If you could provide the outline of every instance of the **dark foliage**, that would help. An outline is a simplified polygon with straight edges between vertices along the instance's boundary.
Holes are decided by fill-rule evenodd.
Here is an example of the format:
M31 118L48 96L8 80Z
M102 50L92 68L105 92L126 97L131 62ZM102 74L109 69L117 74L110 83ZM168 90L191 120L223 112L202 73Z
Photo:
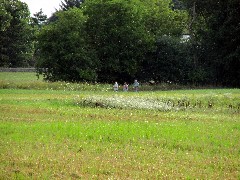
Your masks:
M197 59L196 64L204 67L205 74L207 74L208 78L207 83L222 85L227 86L240 87L240 42L240 18L240 0L218 0L220 1L208 0L197 1L191 0L183 0L188 8L191 16L191 25L190 30L192 37L192 43L194 50L193 58Z
M4 14L0 16L1 17L0 42L0 56L1 60L0 62L0 66L11 67L24 67L29 66L29 61L31 61L32 50L32 32L31 27L29 23L30 19L29 16L30 14L27 5L17 0L12 0L6 1L0 0L0 14Z
M164 36L160 38L159 38L156 43L156 48L157 48L155 52L149 53L148 60L149 61L144 61L142 65L142 70L141 74L139 74L140 77L146 81L153 80L156 82L160 82L183 83L187 83L189 80L189 75L191 71L192 61L191 63L190 56L188 50L189 47L189 43L184 43L179 40L179 39L168 36Z
M84 1L85 0L63 0L65 1L61 1L60 10L66 11L71 8L76 7L76 8L80 8L82 4Z

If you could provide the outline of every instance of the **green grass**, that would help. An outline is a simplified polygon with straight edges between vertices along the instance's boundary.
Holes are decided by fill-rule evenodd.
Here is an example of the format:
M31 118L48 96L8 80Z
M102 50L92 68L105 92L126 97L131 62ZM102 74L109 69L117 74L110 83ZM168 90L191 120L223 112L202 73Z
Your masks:
M150 91L136 93L132 92L125 93L121 92L116 93L109 91L94 90L74 91L64 90L8 89L0 89L0 179L240 179L240 115L238 106L240 99L240 89L208 89L200 90ZM189 102L189 106L183 108L163 110L123 106L126 100L139 99L146 100L146 105L153 104L170 100L178 105L178 101ZM105 103L107 106L97 106L91 103L83 104L86 99L98 99L99 103ZM119 106L114 106L106 99L114 97L119 102ZM202 101L202 106L193 107L194 102ZM209 107L209 100L215 104Z
M97 84L82 83L78 83L58 82L51 82L43 81L43 76L39 76L39 79L36 74L37 73L29 72L0 72L0 89L26 89L47 90L54 90L75 91L107 91L112 90L111 85L107 84L101 84L95 83Z
M0 72L0 79L1 81L14 82L22 82L20 83L26 82L30 82L41 81L43 79L42 76L37 77L36 73L30 72Z
M112 85L110 84L88 83L76 83L58 82L54 82L50 83L50 82L43 81L43 77L41 74L38 78L36 73L32 72L0 72L0 89L22 89L51 90L55 90L76 91L93 91L112 92ZM206 89L207 87L196 86L186 85L182 85L170 83L164 83L152 85L150 85L147 83L142 83L144 84L140 84L140 91L148 91L169 90L190 89ZM130 83L129 90L129 91L133 91L133 87L131 83L132 82L127 82ZM119 89L121 92L122 87L121 83ZM216 87L213 88L216 89Z

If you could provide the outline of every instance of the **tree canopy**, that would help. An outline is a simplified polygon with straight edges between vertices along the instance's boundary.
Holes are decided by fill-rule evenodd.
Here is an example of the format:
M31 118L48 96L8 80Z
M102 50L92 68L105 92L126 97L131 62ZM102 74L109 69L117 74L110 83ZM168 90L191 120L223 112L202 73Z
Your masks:
M80 9L74 8L70 10L57 13L58 21L50 24L44 27L41 31L38 38L38 49L39 59L38 63L39 71L44 73L45 79L53 81L92 81L96 80L96 69L98 64L97 59L95 56L94 48L93 50L89 45L85 29L85 24L86 18Z
M110 82L117 81L121 82L131 81L135 78L144 81L154 80L158 82L165 82L207 84L240 87L240 50L239 46L240 42L240 26L239 22L240 10L239 0L160 0L63 0L59 8L50 18L46 17L41 9L31 18L27 5L19 0L0 0L0 66L9 67L24 67L37 65L38 73L43 73L46 79L52 81L91 81ZM188 35L188 39L182 40L182 35Z
M31 27L29 26L30 20L30 13L27 5L19 0L10 0L6 1L4 0L0 0L0 11L1 17L0 22L1 20L0 31L0 55L1 59L0 66L11 67L27 66L31 58L32 52L32 46L31 42L32 34Z
M97 76L97 80L103 82L111 82L117 79L120 81L133 80L142 70L142 65L144 61L150 60L148 56L151 52L155 51L156 47L155 43L157 38L165 34L179 38L183 31L187 13L183 11L175 11L170 8L171 1L160 1L152 0L147 2L138 0L129 1L123 0L110 0L106 1L97 0L85 1L78 9L82 12L83 32L81 35L91 48L95 54L86 59L96 58L92 62L96 61L98 65L96 70ZM42 42L42 38L49 35L48 33L43 35L39 40L40 44L52 44L63 40L60 33L58 39L54 38L49 38L52 40ZM62 24L62 29L64 25L61 18L52 24ZM63 11L59 11L57 17L62 16L66 16ZM44 52L52 48L43 48L41 54L49 54ZM70 6L64 10L72 11ZM74 53L75 59L79 58L76 53ZM53 25L50 23L49 27L51 30ZM56 53L55 59L59 59L59 57ZM59 48L63 48L55 45L55 49ZM43 67L43 64L39 63L39 67ZM67 23L71 23L70 19ZM48 28L47 33L50 32ZM73 79L76 78L72 76Z
M80 7L84 1L85 0L63 0L65 1L61 1L60 9L64 11L66 11L71 8L75 7L80 8Z
M190 26L189 28L191 33L195 56L198 57L198 63L196 68L200 65L205 66L205 70L208 75L208 79L204 80L210 83L221 84L223 85L240 86L240 80L239 82L240 74L239 68L240 66L240 35L239 37L240 29L240 21L238 17L240 17L240 5L238 0L220 0L216 1L210 0L204 0L200 1L192 0L183 0L185 4L189 11L190 19Z

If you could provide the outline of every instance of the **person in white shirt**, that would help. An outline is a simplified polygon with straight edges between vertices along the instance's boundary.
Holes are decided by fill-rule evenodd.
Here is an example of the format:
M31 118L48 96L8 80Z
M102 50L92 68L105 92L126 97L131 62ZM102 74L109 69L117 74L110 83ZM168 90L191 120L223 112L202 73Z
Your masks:
M116 81L115 84L113 86L114 91L117 92L119 87L118 83Z

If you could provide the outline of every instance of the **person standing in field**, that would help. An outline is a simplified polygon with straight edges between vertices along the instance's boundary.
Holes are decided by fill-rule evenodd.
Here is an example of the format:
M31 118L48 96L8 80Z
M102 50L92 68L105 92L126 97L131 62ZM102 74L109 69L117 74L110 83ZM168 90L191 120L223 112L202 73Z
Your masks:
M113 86L114 91L117 92L119 87L118 83L116 81L115 84Z
M139 82L136 80L134 80L133 87L135 92L138 92L139 88Z
M123 91L126 92L128 91L128 84L125 82L123 86Z

